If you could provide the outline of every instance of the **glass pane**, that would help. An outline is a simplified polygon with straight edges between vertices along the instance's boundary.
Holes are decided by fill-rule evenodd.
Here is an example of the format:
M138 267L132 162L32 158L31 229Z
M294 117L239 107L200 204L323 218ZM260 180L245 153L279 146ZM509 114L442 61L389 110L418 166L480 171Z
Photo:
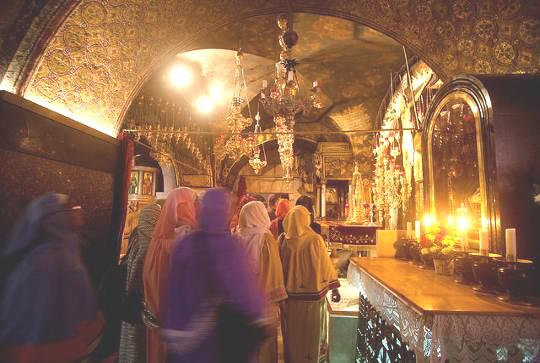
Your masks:
M478 163L477 139L474 113L466 103L458 101L450 101L442 109L436 119L432 135L432 158L434 194L434 200L438 219L449 218L454 219L465 214L472 223L470 227L475 228L481 224L481 209L480 184Z

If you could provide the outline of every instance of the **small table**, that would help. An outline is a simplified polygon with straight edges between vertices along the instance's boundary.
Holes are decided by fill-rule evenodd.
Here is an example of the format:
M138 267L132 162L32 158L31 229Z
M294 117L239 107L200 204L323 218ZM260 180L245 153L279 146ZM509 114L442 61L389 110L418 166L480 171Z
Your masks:
M488 362L501 360L506 361L538 361L540 357L540 309L516 306L498 302L496 298L476 295L469 286L456 284L450 276L437 275L433 270L423 270L409 263L391 258L352 258L348 273L349 282L360 289L360 305L359 330L364 332L358 336L359 350L365 354L381 354L391 357L400 357L399 361L429 361L436 362L471 361ZM386 350L386 345L395 351ZM385 338L385 345L380 343Z

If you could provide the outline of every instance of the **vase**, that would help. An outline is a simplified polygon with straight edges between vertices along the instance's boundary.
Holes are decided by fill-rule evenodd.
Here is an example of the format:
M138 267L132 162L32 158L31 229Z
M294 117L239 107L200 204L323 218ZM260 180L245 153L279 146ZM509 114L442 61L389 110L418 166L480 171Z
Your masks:
M448 275L448 276L452 275L453 271L452 267L453 263L452 264L452 259L447 259L433 258L433 262L435 271L435 273L442 275Z

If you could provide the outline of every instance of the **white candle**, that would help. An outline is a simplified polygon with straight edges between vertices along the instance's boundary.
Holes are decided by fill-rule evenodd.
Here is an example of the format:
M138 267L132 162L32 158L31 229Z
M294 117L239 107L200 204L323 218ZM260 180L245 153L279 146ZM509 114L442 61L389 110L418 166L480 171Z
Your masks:
M488 231L484 229L479 229L479 251L481 255L488 255L489 246Z
M416 220L415 223L415 237L418 241L421 237L421 222L418 220Z
M506 257L507 261L516 261L517 257L516 240L516 229L514 228L509 228L505 230L506 244Z
M317 88L318 86L318 81L313 81L313 88Z
M288 73L288 79L286 80L290 81L294 80L294 74L292 70L291 69Z
M411 239L409 238L413 238L412 223L413 222L407 222L406 237L406 238Z
M262 87L263 89L267 88L268 82L267 84L267 80L262 80Z

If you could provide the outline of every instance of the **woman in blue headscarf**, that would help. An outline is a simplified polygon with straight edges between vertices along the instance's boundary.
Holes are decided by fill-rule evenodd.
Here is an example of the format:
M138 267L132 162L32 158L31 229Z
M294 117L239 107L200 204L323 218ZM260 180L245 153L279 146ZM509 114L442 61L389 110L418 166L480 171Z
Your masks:
M264 298L248 265L245 254L241 249L240 244L230 233L228 224L229 198L228 193L222 189L211 189L204 194L201 204L199 223L199 229L186 237L175 249L171 257L171 268L169 286L167 291L168 301L162 326L162 334L168 344L169 363L225 363L220 344L217 322L219 306L225 301L235 309L241 312L249 322L264 324L268 322L264 315Z
M81 260L76 229L82 221L79 209L68 208L68 196L50 193L40 197L31 202L22 219L15 228L11 239L0 249L0 256L4 260L25 250L25 254L9 274L0 294L0 361L17 363L44 362L64 363L78 360L88 355L90 346L99 336L103 323L96 301L88 273Z

